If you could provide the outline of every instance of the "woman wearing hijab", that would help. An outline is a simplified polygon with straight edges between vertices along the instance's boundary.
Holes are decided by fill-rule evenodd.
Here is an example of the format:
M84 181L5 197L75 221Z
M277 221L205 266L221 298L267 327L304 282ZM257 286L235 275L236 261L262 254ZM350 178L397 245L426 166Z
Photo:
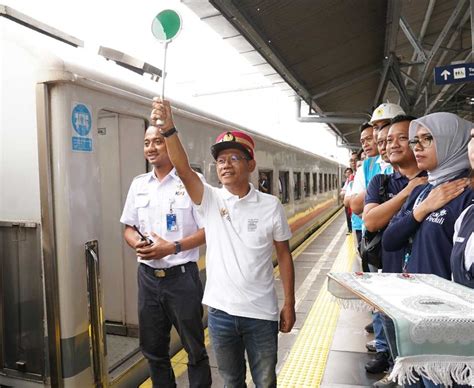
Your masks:
M467 148L473 124L450 113L433 113L411 122L409 130L410 144L413 149L419 170L426 170L428 174L428 183L415 188L398 214L394 217L383 235L383 246L388 252L405 248L404 272L434 274L449 280L452 278L450 259L453 243L454 225L459 215L473 202L474 194L468 179L470 169ZM424 387L442 388L426 378L422 377ZM452 387L468 387L454 383ZM416 387L422 386L415 383Z
M470 206L464 210L456 222L454 227L453 246L451 257L451 265L453 280L470 288L474 288L474 201ZM468 153L471 167L474 171L474 127L470 132L470 141L468 145ZM474 182L471 181L471 188ZM474 175L472 170L470 175Z
M469 185L468 177L470 168L467 150L472 123L451 113L438 112L428 115L411 122L409 131L410 143L413 148L418 168L428 172L428 184L416 187L398 214L394 217L383 235L383 246L388 252L405 248L406 252L404 266L404 271L414 273L435 274L446 279L451 279L451 267L449 259L453 245L454 223L462 212L471 204L474 194Z

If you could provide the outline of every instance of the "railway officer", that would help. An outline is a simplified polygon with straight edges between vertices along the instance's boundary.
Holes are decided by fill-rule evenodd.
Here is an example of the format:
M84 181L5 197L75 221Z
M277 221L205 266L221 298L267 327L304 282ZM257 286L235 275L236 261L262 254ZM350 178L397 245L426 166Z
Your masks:
M169 103L154 99L151 120L161 119L165 123L159 128L165 137L169 155L192 200L197 206L199 214L203 216L207 246L206 263L207 279L203 301L208 307L208 325L220 373L227 387L245 387L246 370L244 353L247 352L252 377L256 387L276 387L276 377L278 322L280 317L280 332L290 332L295 322L294 295L294 270L288 241L291 234L283 208L277 197L257 191L250 182L250 176L256 167L253 138L242 132L234 131L221 134L211 148L211 152L216 161L218 177L224 187L216 188L202 182L190 166L185 152L174 127ZM284 292L284 303L279 315L273 275L272 256L273 245L276 250Z
M157 127L150 126L145 133L144 144L144 156L153 167L153 171L136 177L131 184L120 222L125 224L124 237L129 246L136 250L138 262L138 303L140 344L142 352L148 361L153 387L176 387L175 378L169 357L170 335L172 324L176 329L189 358L188 367L189 387L211 387L211 376L208 357L205 347L202 320L202 287L196 262L199 257L199 246L205 242L204 232L182 182L173 167L167 153L166 144ZM135 230L134 225L140 231L141 235Z

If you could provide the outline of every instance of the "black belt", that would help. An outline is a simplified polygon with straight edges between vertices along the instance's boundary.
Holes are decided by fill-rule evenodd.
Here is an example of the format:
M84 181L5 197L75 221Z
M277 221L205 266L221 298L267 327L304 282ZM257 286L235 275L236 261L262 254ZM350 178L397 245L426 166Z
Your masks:
M159 269L151 267L143 263L140 263L143 269L147 272L158 278L163 278L167 277L180 275L185 273L187 269L194 265L194 266L198 265L194 262L187 262L187 263L167 268Z

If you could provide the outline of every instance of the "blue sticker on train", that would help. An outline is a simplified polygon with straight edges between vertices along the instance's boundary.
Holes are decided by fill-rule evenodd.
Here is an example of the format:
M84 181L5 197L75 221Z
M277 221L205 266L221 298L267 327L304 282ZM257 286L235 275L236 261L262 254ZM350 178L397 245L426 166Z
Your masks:
M71 118L73 127L75 131L81 136L87 136L91 129L92 125L92 121L91 114L87 106L83 104L76 104L73 109Z
M92 140L91 138L83 137L79 137L73 136L72 139L72 150L74 151L78 151L91 152L92 150Z

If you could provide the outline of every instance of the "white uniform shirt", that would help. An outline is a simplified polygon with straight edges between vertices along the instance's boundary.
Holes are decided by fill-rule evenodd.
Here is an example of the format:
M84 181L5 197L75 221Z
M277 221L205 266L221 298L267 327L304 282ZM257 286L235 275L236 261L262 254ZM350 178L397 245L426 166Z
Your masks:
M354 178L354 182L352 190L352 194L355 195L367 190L366 182L365 177L365 164L370 162L372 163L376 163L380 165L380 173L384 174L391 166L391 164L386 162L382 159L380 154L374 162L373 159L365 159L362 164L357 170Z
M207 278L203 300L204 304L236 316L277 321L279 316L278 306L274 283L272 259L273 241L285 241L292 237L284 210L277 197L257 191L251 184L249 193L240 199L224 188L216 188L205 184L202 202L197 209L203 220L206 233L206 266Z
M198 229L202 228L202 224L186 191L182 182L174 169L160 182L152 172L137 176L132 182L121 217L120 222L130 226L136 225L143 234L153 239L151 235L152 231L165 240L176 241L195 233ZM137 256L137 261L155 268L167 268L199 259L199 247L172 255L170 255L158 260L142 260ZM177 231L167 231L167 216L170 212L170 208L176 216Z

